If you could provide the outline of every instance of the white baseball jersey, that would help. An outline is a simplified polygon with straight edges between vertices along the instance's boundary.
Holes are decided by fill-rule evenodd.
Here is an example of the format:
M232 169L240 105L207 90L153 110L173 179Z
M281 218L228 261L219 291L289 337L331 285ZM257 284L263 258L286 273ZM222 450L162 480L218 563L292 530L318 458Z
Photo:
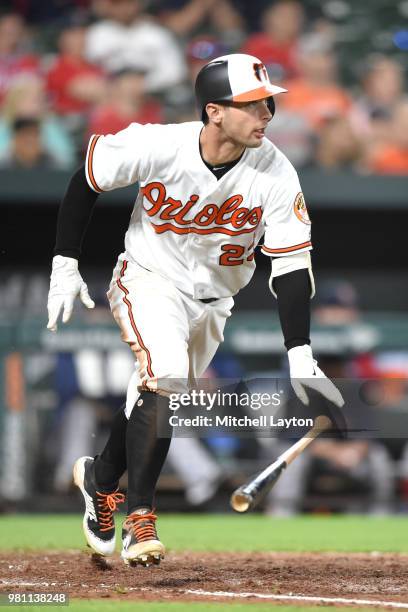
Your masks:
M200 121L179 124L161 125L142 125L134 123L115 135L91 137L86 158L86 175L90 187L97 192L108 191L139 182L139 189L125 240L126 258L172 281L176 287L195 299L216 298L233 296L248 283L255 270L254 249L264 234L263 253L272 256L283 256L311 250L310 224L296 171L286 157L266 138L258 148L247 148L238 163L218 180L202 161L199 148L199 138L203 125Z

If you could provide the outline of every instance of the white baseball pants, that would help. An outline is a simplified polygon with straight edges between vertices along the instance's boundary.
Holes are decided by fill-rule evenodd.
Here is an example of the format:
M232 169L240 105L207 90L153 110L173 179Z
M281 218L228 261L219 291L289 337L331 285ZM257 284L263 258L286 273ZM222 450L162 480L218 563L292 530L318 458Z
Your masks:
M130 345L136 357L136 371L130 379L127 395L126 414L128 418L142 389L151 390L164 395L186 392L196 379L203 375L223 338L223 330L234 303L233 298L223 298L207 304L194 299L177 289L172 282L158 274L147 270L135 263L131 262L122 254L119 258L107 293L113 315L120 328L122 340Z

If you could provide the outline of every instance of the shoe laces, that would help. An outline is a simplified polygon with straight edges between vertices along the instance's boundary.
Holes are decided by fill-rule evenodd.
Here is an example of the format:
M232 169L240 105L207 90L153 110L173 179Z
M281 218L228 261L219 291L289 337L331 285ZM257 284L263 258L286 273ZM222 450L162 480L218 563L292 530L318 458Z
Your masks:
M101 527L100 531L108 531L114 528L113 513L117 508L118 504L124 502L125 498L124 494L120 493L117 490L112 493L105 494L97 491L98 517Z
M157 534L155 524L157 517L152 510L152 512L145 514L141 514L133 513L127 517L124 523L124 528L133 533L138 542L154 539L157 539Z

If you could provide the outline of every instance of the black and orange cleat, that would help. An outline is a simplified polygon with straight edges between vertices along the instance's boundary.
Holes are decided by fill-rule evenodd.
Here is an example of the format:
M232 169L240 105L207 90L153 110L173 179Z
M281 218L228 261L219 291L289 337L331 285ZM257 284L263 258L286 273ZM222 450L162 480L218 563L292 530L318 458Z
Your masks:
M128 515L123 524L122 535L122 550L121 557L127 565L133 566L142 565L146 567L153 564L158 565L164 557L165 551L165 547L159 540L156 529L156 524L157 517L150 508L138 510Z
M125 502L125 496L116 489L111 492L98 491L94 476L94 470L93 468L94 458L85 456L80 458L74 463L73 474L74 481L81 491L85 502L85 511L83 521L83 530L88 544L98 555L105 556L109 556L113 554L115 550L115 525L113 516L113 512L117 509L117 504Z

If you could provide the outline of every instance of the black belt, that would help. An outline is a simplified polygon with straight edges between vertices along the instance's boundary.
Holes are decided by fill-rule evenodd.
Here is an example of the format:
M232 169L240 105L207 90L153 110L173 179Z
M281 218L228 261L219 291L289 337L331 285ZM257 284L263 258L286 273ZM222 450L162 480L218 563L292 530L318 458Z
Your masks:
M207 298L206 299L202 299L198 300L201 301L201 302L206 304L211 303L218 300L219 299L221 298Z

